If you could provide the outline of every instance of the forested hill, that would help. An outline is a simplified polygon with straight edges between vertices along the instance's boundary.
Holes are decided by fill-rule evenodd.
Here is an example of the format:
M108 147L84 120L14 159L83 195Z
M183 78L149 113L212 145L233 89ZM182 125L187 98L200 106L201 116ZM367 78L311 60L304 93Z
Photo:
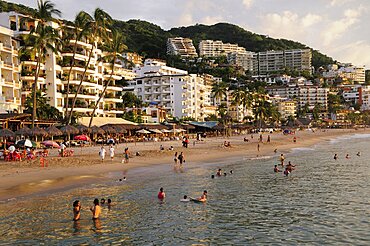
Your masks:
M225 42L238 44L238 45L246 48L246 50L257 52L259 51L274 50L296 49L309 48L305 45L294 41L283 39L276 39L246 31L242 28L232 24L224 23L219 23L211 26L203 25L197 25L170 29L169 31L165 31L160 27L154 24L145 21L135 20L131 20L126 22L120 21L116 21L115 26L121 29L126 35L126 41L129 48L134 51L145 54L150 57L156 57L165 58L166 48L166 42L168 37L187 37L193 39L194 44L197 49L200 41L205 39L218 40ZM334 62L333 59L317 51L313 50L313 66L317 68L323 65L331 64Z
M174 37L178 36L192 38L197 49L199 42L203 39L220 40L224 42L235 43L247 49L247 50L256 52L270 50L279 50L301 48L309 48L305 45L294 41L283 39L276 39L254 33L247 31L240 27L232 24L224 23L219 23L211 26L203 25L195 25L187 27L173 28L167 31L163 30L161 27L147 21L137 20L122 21L116 20L114 26L121 30L124 34L126 38L126 43L130 50L137 52L146 57L161 58L166 58L166 42L168 37ZM10 3L0 0L0 12L17 11L26 14L33 14L35 10L26 6L18 4ZM317 51L313 51L313 66L317 68L324 65L333 63L333 59Z

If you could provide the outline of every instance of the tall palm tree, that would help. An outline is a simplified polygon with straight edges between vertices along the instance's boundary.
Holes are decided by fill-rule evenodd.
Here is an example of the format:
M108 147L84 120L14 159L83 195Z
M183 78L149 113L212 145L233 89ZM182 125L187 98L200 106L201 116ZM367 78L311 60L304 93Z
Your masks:
M61 16L61 12L55 8L55 5L49 1L38 0L38 8L34 16L39 22L36 27L33 28L28 36L25 37L25 41L26 45L29 50L36 58L36 67L35 78L33 86L33 101L32 124L33 128L35 123L36 118L37 100L37 83L40 72L41 62L43 57L45 57L49 50L54 53L57 52L55 43L59 40L59 36L57 31L51 27L45 25L49 21L53 19L53 15Z
M113 29L112 32L112 36L111 40L104 45L103 46L103 50L107 51L108 55L104 57L105 59L110 60L111 67L111 71L110 76L107 82L105 83L104 88L102 92L99 97L98 101L95 103L93 111L90 119L89 126L90 128L95 114L95 112L99 105L99 103L106 91L106 90L110 83L114 74L114 67L116 63L117 59L123 60L125 58L121 55L127 48L127 46L123 44L123 37L117 30Z
M67 122L68 116L68 112L69 102L68 98L70 89L69 87L72 70L75 64L75 56L76 54L78 41L79 41L88 34L89 30L89 25L88 25L92 20L91 16L87 13L83 11L82 11L77 14L73 23L73 32L71 35L72 37L75 41L73 47L73 53L72 58L70 63L70 67L69 71L67 75L67 87L65 97L65 122ZM68 45L69 43L69 38L68 40Z
M95 46L95 44L99 41L101 42L102 40L107 39L108 33L108 29L110 26L112 22L112 18L110 17L108 13L99 8L98 8L96 9L95 9L93 17L91 17L91 21L89 22L88 27L90 31L90 37L91 47L89 57L87 62L86 62L84 71L81 77L80 82L75 93L70 111L66 124L69 124L71 119L76 102L78 94L80 91L82 87L83 82L92 57Z
M211 92L214 99L219 101L219 102L223 99L227 97L227 93L228 87L226 83L222 81L223 82L220 82L213 84L212 90Z
M236 88L236 89L232 91L231 95L233 99L232 104L235 105L236 105L237 119L238 123L239 121L239 106L242 102L244 96L244 92L243 88L239 87Z

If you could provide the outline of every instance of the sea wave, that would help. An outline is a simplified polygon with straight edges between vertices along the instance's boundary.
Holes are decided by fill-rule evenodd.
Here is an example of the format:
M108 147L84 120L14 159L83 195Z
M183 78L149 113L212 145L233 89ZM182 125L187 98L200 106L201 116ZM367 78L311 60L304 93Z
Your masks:
M340 136L331 140L330 141L331 144L333 144L347 140L357 139L361 139L370 138L370 134L355 134L351 135L348 135Z

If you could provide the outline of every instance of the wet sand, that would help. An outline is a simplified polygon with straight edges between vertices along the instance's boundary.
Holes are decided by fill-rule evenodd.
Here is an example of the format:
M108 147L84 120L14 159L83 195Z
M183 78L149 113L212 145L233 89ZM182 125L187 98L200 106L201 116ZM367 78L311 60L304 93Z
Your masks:
M207 138L201 141L190 140L189 148L183 148L180 141L153 142L120 144L116 146L115 159L111 161L109 155L108 146L105 146L107 153L105 161L101 162L98 153L101 146L74 148L75 153L74 157L57 157L57 150L52 150L50 155L47 159L48 167L42 168L38 159L33 161L11 162L0 161L0 201L39 193L44 193L73 188L84 184L102 182L112 179L110 173L117 173L131 177L138 172L145 172L160 165L173 164L173 156L175 152L184 152L187 167L217 162L225 163L238 160L258 158L266 156L276 156L277 162L279 154L289 152L292 148L312 146L317 143L330 140L342 135L353 134L370 133L370 130L335 130L331 130L313 132L304 130L296 132L297 143L292 142L294 135L284 135L280 133L271 134L271 143L266 143L268 133L263 133L263 143L260 143L260 152L256 151L259 140L259 134L253 134L253 139L248 135L233 136L229 138ZM129 163L121 164L125 147L129 147L132 157ZM224 141L230 142L232 147L223 147ZM164 151L159 150L161 144L165 147ZM175 147L173 151L167 150L171 146ZM141 156L135 156L135 152L140 152ZM248 138L248 142L243 141L244 137ZM273 153L276 148L278 153Z

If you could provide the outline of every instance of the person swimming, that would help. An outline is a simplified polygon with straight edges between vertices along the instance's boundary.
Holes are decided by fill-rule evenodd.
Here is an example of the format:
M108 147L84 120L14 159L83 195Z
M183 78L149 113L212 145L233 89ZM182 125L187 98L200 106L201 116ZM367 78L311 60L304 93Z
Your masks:
M225 178L227 175L226 171L224 174Z
M179 200L182 202L189 202L190 200L187 195L184 195L183 199Z
M218 169L217 173L215 174L218 176L222 176L222 169Z
M230 174L233 174L233 170L230 170Z
M286 167L284 171L284 175L287 176L290 174L289 169L288 171L288 167Z
M336 153L334 156L334 160L337 160L338 159L338 155Z
M349 153L348 155L347 153L345 158L347 159L350 159Z
M360 156L361 156L361 152L359 152L355 155Z
M282 171L278 168L278 165L274 165L274 172L277 173Z
M105 198L102 198L100 202L100 205L105 205Z
M215 177L215 175L211 175L211 178L214 179Z

